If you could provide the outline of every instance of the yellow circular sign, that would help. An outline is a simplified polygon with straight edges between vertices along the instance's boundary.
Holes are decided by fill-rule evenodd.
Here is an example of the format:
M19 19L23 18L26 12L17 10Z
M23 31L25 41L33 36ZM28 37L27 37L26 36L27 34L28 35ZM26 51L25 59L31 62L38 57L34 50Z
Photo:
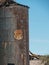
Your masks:
M18 29L20 30L15 30L14 33L14 38L18 40L24 39L23 38L23 34L22 30Z

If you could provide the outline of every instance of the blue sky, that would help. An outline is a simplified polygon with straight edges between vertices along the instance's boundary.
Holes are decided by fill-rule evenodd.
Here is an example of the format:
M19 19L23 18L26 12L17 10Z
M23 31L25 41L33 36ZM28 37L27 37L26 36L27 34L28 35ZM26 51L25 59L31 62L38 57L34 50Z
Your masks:
M31 51L36 54L44 55L45 54L49 54L49 0L16 0L17 2L22 4L27 5L30 7L29 12L29 47L30 51Z

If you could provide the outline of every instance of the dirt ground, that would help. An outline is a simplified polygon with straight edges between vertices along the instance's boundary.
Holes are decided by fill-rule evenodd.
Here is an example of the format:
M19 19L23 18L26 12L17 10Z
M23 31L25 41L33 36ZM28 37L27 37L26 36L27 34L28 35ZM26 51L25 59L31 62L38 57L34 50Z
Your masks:
M31 60L30 63L30 65L44 65L44 63L41 63L41 60Z

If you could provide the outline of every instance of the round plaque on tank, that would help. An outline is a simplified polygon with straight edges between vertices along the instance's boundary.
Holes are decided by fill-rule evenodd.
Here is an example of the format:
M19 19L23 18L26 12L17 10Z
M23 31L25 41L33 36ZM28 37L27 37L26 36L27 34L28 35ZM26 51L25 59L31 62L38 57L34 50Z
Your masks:
M16 30L14 32L14 37L16 40L20 40L23 39L23 31L20 29Z

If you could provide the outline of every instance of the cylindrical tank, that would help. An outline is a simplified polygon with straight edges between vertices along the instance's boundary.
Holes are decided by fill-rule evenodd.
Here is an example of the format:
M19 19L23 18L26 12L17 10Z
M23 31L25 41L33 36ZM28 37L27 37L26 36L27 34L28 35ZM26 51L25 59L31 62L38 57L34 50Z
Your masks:
M28 65L29 64L28 61L29 61L28 58L29 60L28 55L29 57L28 52L28 10L25 6L17 4L16 5L12 4L10 5L5 6L5 5L1 7L0 8L0 65Z
M0 59L1 57L0 61L0 65L7 65L5 63L14 63L15 65L15 59L14 61L15 57L15 50L16 52L14 44L15 45L16 45L16 41L14 39L14 32L17 28L17 23L15 15L13 15L13 11L11 10L9 10L11 9L9 8L14 9L10 7L5 7L7 8L4 7L0 8ZM7 61L8 62L6 62L6 61Z

